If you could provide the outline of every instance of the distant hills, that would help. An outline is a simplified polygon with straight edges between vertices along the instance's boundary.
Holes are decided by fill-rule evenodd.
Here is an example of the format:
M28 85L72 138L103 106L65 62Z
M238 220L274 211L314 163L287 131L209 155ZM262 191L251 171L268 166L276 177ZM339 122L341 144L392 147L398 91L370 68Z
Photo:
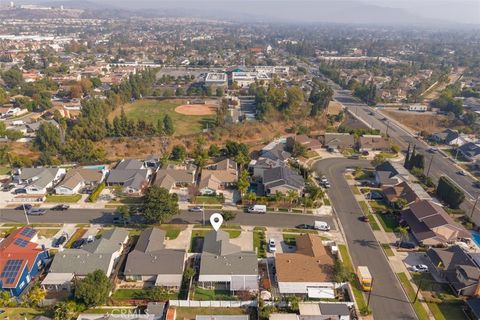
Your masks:
M63 4L66 8L75 8L82 9L104 16L128 16L133 14L147 16L192 16L208 18L216 18L239 21L303 23L316 23L320 22L339 23L385 25L446 25L458 20L458 24L480 23L480 3L469 0L463 0L456 2L439 0L435 1L422 0L410 1L348 0L205 0L139 0L135 1L125 0L59 1L23 0L24 3L34 3L52 6L59 6Z

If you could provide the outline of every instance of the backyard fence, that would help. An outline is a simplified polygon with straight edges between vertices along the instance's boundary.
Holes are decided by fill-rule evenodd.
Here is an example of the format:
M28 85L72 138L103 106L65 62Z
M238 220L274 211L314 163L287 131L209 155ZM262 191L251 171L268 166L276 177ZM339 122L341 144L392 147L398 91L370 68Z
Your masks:
M184 307L220 307L225 308L253 307L257 307L257 300L239 301L207 301L185 300L170 300L169 302L171 306Z

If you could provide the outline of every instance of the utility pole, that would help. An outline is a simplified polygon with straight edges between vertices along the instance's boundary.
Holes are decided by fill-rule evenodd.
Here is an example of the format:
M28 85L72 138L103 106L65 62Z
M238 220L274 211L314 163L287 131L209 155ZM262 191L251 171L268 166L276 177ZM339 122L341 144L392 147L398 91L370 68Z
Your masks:
M472 218L474 213L474 211L476 207L480 197L480 194L479 194L476 199L470 215L470 218Z
M27 224L28 225L30 224L29 221L28 215L25 207L25 203L22 203L22 205L25 216Z
M412 303L415 303L417 301L418 295L420 291L424 280L422 279L421 279L416 292L414 300Z
M386 134L384 134L388 137L389 126L390 124L388 120L387 119L387 123Z
M426 175L428 178L430 170L433 160L434 156L433 153L430 159Z
M369 308L370 301L371 295L371 293L373 289L374 278L372 276L372 280L370 286L370 290L368 295L367 304L367 311Z

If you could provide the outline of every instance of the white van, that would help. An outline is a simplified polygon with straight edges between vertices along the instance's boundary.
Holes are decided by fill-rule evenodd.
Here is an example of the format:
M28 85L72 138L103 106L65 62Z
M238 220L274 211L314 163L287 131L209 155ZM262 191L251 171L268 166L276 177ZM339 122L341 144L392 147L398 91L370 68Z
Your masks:
M326 222L322 221L315 221L314 225L314 229L324 231L328 231L330 230L330 226Z
M255 205L253 206L248 208L248 212L251 213L266 213L267 211L267 209L266 205Z

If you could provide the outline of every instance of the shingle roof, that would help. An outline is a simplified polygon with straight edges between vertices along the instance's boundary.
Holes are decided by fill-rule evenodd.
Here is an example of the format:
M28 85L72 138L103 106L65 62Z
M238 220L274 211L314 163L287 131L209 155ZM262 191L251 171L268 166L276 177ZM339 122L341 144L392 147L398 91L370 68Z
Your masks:
M115 169L131 170L136 169L144 169L144 163L138 160L134 159L126 159L128 160L123 160L117 165Z
M103 176L103 172L99 170L88 169L82 168L76 168L68 171L62 181L58 186L70 189L74 189L77 185L83 181L87 183L98 183L102 180Z
M293 170L288 167L275 167L277 168L268 169L264 171L263 183L266 189L274 187L274 186L287 185L299 190L304 189L305 185L303 177L299 175L296 171Z
M186 252L181 250L165 249L164 243L166 232L163 230L156 228L148 228L142 232L133 250L128 255L124 273L126 275L182 275L183 271Z
M318 236L310 234L305 234L297 237L297 251L294 253L285 253L277 254L275 258L276 262L277 278L279 282L328 282L333 280L333 268L334 262L333 258L322 244L321 240Z
M22 180L34 180L30 184L42 189L44 188L54 180L60 169L61 168L22 168L19 177Z
M140 189L147 181L148 174L148 170L144 169L112 169L107 179L107 183L113 183L113 184L117 183L121 184L125 187L130 187L136 189Z

